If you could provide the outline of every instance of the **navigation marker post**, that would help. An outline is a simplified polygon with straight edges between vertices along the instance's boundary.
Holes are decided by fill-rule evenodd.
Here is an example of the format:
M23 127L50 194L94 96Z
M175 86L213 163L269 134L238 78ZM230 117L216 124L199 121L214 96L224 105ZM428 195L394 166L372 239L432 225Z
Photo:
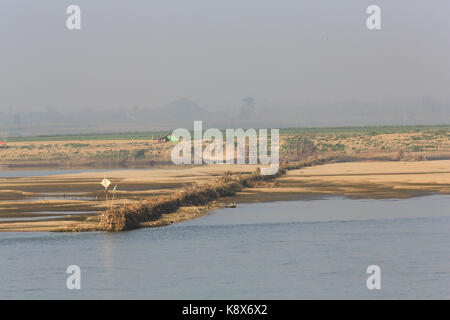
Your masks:
M105 189L106 206L107 208L108 206L108 199L107 194L108 188L111 183L105 176L101 183L101 185L103 185Z

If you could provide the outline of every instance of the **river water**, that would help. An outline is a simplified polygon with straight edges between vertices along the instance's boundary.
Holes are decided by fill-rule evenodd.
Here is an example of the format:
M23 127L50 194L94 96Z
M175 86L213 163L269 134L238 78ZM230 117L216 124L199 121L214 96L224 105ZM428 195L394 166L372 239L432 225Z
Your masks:
M450 299L450 195L435 195L401 200L359 200L336 197L297 201L247 204L239 204L238 208L216 210L203 217L162 228L144 229L123 233L0 233L0 299L16 298L27 299L47 298L56 299L252 299ZM70 265L78 265L81 269L81 290L67 290L65 269ZM369 290L365 283L370 275L365 272L369 265L378 265L381 271L381 290Z

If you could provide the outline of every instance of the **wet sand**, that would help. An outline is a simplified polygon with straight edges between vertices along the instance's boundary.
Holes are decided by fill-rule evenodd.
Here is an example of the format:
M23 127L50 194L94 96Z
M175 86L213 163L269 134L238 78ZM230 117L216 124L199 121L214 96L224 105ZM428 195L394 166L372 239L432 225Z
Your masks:
M239 196L243 201L259 201L263 199L270 201L296 199L328 195L338 195L357 198L369 198L373 199L390 198L406 198L436 193L441 194L450 194L450 160L401 162L389 161L375 161L334 163L288 171L286 175L278 179L272 188L264 187L244 190Z
M185 168L139 170L123 170L108 172L93 172L41 177L15 178L0 178L0 227L0 231L51 231L82 230L91 228L97 224L102 211L107 208L100 182L105 175L118 188L113 205L121 205L156 195L170 194L179 191L186 184L211 182L228 170L234 173L249 173L254 171L257 166L243 165L216 165ZM273 182L263 183L256 187L243 190L232 199L237 202L251 202L293 200L331 195L338 195L361 198L405 198L435 193L450 194L450 160L403 162L387 161L374 161L339 163L334 163L288 171L287 174ZM148 227L162 226L201 216L209 210L221 207L231 199L221 199L206 206L180 208L177 212L163 215L161 219L147 224ZM40 212L51 213L72 212L89 210L90 214L75 215L70 214L41 221L10 221L13 217L21 218L33 216ZM23 201L47 193L57 192L89 197L93 200L74 200L70 199ZM9 219L1 222L1 218Z

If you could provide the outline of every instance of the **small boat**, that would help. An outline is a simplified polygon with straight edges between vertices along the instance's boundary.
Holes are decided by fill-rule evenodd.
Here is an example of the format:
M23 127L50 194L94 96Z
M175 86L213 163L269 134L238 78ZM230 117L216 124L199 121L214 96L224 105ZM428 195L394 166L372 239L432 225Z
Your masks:
M236 203L234 202L229 203L225 204L225 208L236 208Z

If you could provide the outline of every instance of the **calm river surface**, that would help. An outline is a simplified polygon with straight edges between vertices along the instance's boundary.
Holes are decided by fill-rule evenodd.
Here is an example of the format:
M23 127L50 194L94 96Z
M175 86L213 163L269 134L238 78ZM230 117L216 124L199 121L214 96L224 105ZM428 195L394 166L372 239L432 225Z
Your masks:
M424 298L450 299L450 195L435 195L402 200L356 200L334 197L305 201L241 204L235 209L216 210L201 218L162 228L144 229L123 233L0 233L0 298L103 299L111 298L138 299L343 299L371 299ZM65 269L70 265L78 265L81 269L81 290L67 290ZM366 286L366 270L369 265L378 265L381 269L381 290L368 290Z

